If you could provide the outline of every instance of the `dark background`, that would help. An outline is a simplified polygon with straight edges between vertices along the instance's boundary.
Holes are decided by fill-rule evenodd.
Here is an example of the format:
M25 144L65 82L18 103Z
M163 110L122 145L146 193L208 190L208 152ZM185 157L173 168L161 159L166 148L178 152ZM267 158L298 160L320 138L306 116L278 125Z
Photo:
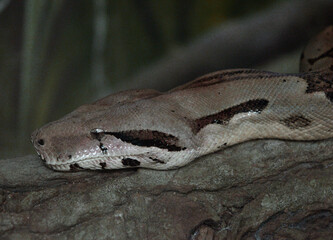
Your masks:
M281 12L273 10L281 5L302 1L235 0L186 0L182 1L176 0L124 0L118 1L96 0L59 0L51 1L29 0L0 0L0 158L24 155L33 151L29 135L34 129L60 117L82 104L86 103L113 92L137 87L164 90L188 81L204 73L228 67L257 67L269 70L296 71L299 53L310 36L330 22L331 9L317 10L311 7L328 1L303 1L310 3L301 10L310 14L300 14L300 18L304 17L304 22L296 21L294 12L299 10L286 7ZM274 65L267 65L268 61L282 54L282 61ZM211 46L207 41L217 42L218 38L222 38L220 47ZM280 31L281 25L288 29L289 35L285 35ZM270 24L264 19L270 19ZM216 54L221 57L215 59Z

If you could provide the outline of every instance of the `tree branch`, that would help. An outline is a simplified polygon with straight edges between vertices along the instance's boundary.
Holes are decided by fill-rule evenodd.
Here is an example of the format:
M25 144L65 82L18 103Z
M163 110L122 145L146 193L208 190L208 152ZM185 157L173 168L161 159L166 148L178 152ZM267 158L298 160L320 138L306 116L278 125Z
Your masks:
M333 191L333 140L314 142L289 142L273 140L249 142L231 147L223 151L200 158L191 164L177 170L167 171L157 171L144 169L120 171L61 173L47 169L36 156L29 156L13 159L1 160L0 178L1 192L0 235L2 239L22 239L26 238L39 239L75 239L79 238L118 239L189 239L192 235L192 239L253 239L258 236L263 239L270 234L274 239L283 236L288 239L297 234L303 239L315 236L327 240L333 233L332 223Z
M121 81L112 89L115 91L124 90L129 88L151 88L161 90L167 90L178 85L189 81L203 74L218 70L230 68L245 68L264 63L278 55L288 52L303 45L314 35L323 29L333 21L331 10L333 7L333 2L329 0L297 0L295 1L289 1L250 17L231 22L225 23L211 32L198 39L191 44L172 53L153 65L129 78L125 81Z

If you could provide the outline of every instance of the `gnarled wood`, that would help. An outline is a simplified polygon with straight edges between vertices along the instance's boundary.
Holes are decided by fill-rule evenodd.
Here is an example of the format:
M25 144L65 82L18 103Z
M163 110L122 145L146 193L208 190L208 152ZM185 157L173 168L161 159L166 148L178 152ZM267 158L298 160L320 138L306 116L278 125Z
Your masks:
M47 169L35 155L12 159L1 160L0 178L1 194L0 235L2 239L121 239L209 239L249 239L275 237L284 237L288 239L300 239L321 237L327 240L333 233L332 223L333 191L333 140L314 142L286 142L274 140L248 142L234 146L223 151L198 159L191 164L177 170L165 171L157 171L144 169L120 171L61 173Z

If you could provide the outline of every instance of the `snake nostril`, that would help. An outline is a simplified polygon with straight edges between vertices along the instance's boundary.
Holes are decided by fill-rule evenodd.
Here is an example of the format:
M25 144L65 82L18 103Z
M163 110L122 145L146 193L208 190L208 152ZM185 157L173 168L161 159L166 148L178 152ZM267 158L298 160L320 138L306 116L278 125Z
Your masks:
M37 141L39 145L44 145L44 143L45 143L43 139L40 139Z

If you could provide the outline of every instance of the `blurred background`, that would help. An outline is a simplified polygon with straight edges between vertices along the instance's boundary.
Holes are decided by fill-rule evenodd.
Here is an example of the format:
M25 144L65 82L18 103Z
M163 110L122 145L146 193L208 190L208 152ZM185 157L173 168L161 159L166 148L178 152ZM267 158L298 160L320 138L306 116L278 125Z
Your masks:
M119 1L105 0L53 0L0 0L0 159L33 153L29 134L36 128L50 121L55 120L79 106L120 90L135 88L154 88L160 90L166 90L191 80L205 73L226 68L242 68L254 67L271 71L297 72L299 55L308 39L333 21L333 0L327 0L191 0L123 0Z

